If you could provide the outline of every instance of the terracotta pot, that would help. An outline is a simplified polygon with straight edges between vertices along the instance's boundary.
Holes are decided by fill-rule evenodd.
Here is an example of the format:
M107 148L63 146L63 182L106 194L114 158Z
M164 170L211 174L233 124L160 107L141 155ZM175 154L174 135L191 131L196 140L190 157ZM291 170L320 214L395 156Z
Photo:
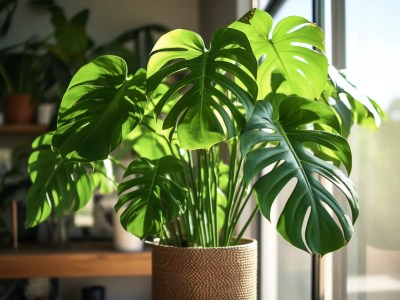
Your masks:
M4 110L6 123L23 124L32 123L35 114L37 103L31 101L31 95L27 94L13 94L5 96L5 105Z
M253 300L257 299L257 241L244 238L239 246L208 248L180 247L175 247L159 245L153 245L152 250L152 292L153 300L177 300L181 299L228 300Z

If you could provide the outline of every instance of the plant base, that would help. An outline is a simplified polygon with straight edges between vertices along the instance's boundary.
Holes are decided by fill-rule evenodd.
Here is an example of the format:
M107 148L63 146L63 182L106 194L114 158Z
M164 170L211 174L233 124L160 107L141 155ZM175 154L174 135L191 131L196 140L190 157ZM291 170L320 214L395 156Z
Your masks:
M257 243L255 240L243 239L241 244L237 246L212 248L176 247L158 245L154 245L152 249L152 284L153 300L165 300L194 299L214 300L232 299L239 300L253 300L257 299Z

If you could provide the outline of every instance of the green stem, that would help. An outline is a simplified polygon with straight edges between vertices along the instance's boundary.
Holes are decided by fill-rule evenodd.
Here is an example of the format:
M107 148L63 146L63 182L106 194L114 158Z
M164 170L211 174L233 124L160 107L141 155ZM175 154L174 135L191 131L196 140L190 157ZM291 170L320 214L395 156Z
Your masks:
M202 173L203 169L201 150L196 151L197 157L197 168L198 174L197 179L198 189L197 187L198 192L197 203L198 212L200 228L202 238L202 242L201 245L204 246L208 246L209 240L209 232L207 229L207 216L206 212L207 212L204 201L204 197L203 193L204 187L203 188L204 177Z
M258 206L256 206L247 221L238 235L234 243L236 245L238 245L240 241L248 227L252 222L255 216L258 211Z
M227 229L225 238L224 242L226 246L230 243L236 224L232 223L236 219L236 215L239 208L241 202L245 193L245 189L243 184L243 180L239 181L241 168L243 161L242 157L240 160L236 162L235 167L236 171L234 175L233 182L233 188L231 196L229 200L229 206L227 209Z
M122 170L126 171L127 167L124 165L119 161L110 155L109 154L108 159L117 166L121 168Z
M211 169L213 188L213 197L212 195L214 222L214 234L215 238L214 242L217 247L219 246L218 224L218 185L219 187L218 180L218 168L219 162L216 161L216 159L214 151L211 151ZM214 150L217 151L217 149Z
M210 175L210 162L209 164L210 157L210 153L204 150L202 150L203 173L204 175L204 183L206 183L205 190L205 203L207 204L205 208L208 222L207 223L208 227L208 231L210 235L211 239L210 240L210 244L211 246L215 246L215 238L214 231L213 227L214 227L213 204L211 194L212 187L211 183L212 179Z
M102 174L105 178L111 182L115 187L116 188L118 187L118 183L114 178L110 178L106 172L105 172L100 168L98 168L96 164L94 164L92 165L95 171Z
M14 91L14 89L9 78L6 73L6 72L2 63L0 61L0 73L4 80L6 86L7 94L12 94Z

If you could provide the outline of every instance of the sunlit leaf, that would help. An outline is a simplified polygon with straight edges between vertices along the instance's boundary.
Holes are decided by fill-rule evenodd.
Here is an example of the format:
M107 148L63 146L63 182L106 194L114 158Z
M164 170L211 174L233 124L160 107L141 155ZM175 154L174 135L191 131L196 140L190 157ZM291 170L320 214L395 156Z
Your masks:
M284 76L285 80L277 92L289 95L294 94L311 99L318 98L324 88L327 76L327 59L323 53L325 49L323 31L315 24L311 23L302 17L293 16L282 19L273 29L273 21L270 15L263 11L255 9L248 13L241 19L230 26L231 27L243 31L248 37L255 55L260 64L258 71L257 80L259 87L259 94L258 99L263 99L272 91L271 82L272 73L279 73Z
M81 163L65 163L58 152L51 147L52 134L48 133L39 137L34 141L33 146L34 150L30 156L28 169L32 183L26 198L26 225L30 227L38 225L52 215L59 217L65 214L74 212L85 206L92 196L93 190L91 181L84 167Z
M163 120L163 130L171 129L171 134L177 132L179 143L185 149L209 149L212 145L235 136L236 128L241 128L246 118L250 115L257 92L255 80L257 64L246 36L242 33L236 30L226 28L216 32L211 39L211 48L207 50L201 37L195 33L187 30L173 30L160 38L152 51L148 66L148 74L147 88L150 95L166 77L179 73L180 77L176 81L156 104L155 113L158 118L165 106L170 104L171 108ZM223 93L216 86L222 86L227 92ZM240 111L239 106L244 107L245 115ZM235 97L230 97L230 93Z
M104 195L109 194L115 191L117 186L116 185L112 163L110 159L105 159L107 160L93 162L92 164L93 168L93 172L90 176L94 189L98 189L99 193Z
M358 215L358 199L353 185L340 169L316 156L304 146L308 143L317 144L330 149L337 159L341 161L349 173L351 169L351 153L347 141L339 135L328 132L315 130L303 125L312 124L321 124L331 127L336 131L340 130L339 124L333 111L326 104L293 96L280 100L275 108L278 112L274 118L271 102L264 100L257 103L254 113L246 127L245 132L241 139L241 148L242 154L247 156L244 168L244 176L247 183L251 182L259 173L269 167L273 168L257 180L254 186L259 207L264 216L270 220L271 216L271 208L278 195L288 184L291 180L295 180L295 185L281 214L278 221L277 229L284 238L297 247L309 252L324 254L335 250L346 245L353 233L353 225ZM351 219L345 210L335 198L326 186L320 182L319 177L323 178L330 182L345 195L351 210Z
M123 137L132 131L143 116L146 99L144 89L146 74L144 70L140 70L133 76L128 76L125 61L115 56L102 56L82 67L73 78L63 98L59 113L57 130L53 139L53 145L58 149L65 160L70 161L93 161L106 159L110 153L121 143Z

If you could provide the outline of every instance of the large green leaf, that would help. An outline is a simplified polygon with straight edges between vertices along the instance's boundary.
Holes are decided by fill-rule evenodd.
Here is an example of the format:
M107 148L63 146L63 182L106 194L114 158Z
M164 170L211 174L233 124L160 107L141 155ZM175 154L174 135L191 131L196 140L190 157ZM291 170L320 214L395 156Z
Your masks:
M27 226L35 226L47 219L52 212L57 218L64 214L74 212L85 206L91 197L93 191L91 181L84 167L81 163L65 163L62 159L58 152L51 148L51 142L52 134L48 133L39 137L34 141L33 146L34 150L30 156L28 169L32 183L32 185L28 192L26 201L27 217L26 222Z
M259 95L258 99L262 99L272 91L271 82L272 73L280 73L286 79L277 92L289 95L294 94L312 99L318 98L324 88L327 77L327 70L328 66L326 57L322 53L324 50L324 35L322 30L316 25L301 17L295 16L288 17L282 20L273 28L273 21L270 15L263 11L257 9L253 9L238 21L232 24L230 27L243 31L248 37L256 57L260 62L258 71L257 80L259 87Z
M246 36L242 32L227 28L216 31L211 40L211 48L207 50L201 37L195 33L187 30L174 30L162 36L158 41L152 51L148 66L148 75L147 85L148 93L152 94L166 77L179 73L180 77L176 81L156 104L155 109L156 116L160 115L166 105L170 105L172 107L164 118L163 129L171 131L171 137L176 130L177 132L179 143L185 149L208 149L213 145L235 135L235 127L240 129L245 120L243 108L248 117L251 114L255 97L257 93L257 88L255 80L257 64ZM227 92L223 92L217 86L223 87Z
M125 229L140 238L147 237L159 233L164 225L174 220L184 208L187 195L187 191L171 180L170 175L183 171L183 165L180 160L172 156L166 156L156 160L150 160L146 158L141 158L132 162L128 167L118 188L119 200L115 207L116 211L124 207L126 207L121 216L121 223Z
M244 177L248 184L254 179L257 174L268 167L273 168L254 183L258 204L261 211L266 218L270 220L271 208L277 196L292 179L296 181L295 185L279 218L277 228L283 237L297 247L309 252L324 254L337 249L347 244L352 235L353 229L352 225L358 216L358 199L354 188L350 180L346 178L342 171L333 165L317 157L306 146L315 144L330 149L335 158L343 163L349 173L351 169L351 153L347 141L339 135L333 133L311 129L310 124L319 124L331 127L336 131L340 130L339 124L333 111L323 103L292 96L274 102L274 113L270 101L259 101L241 139L241 148L242 154L247 156L244 168ZM346 212L327 187L320 182L319 177L325 179L330 182L344 194L351 209L352 219Z
M58 127L53 139L53 145L58 149L65 160L70 161L89 161L104 160L121 142L123 137L133 130L143 116L144 108L147 102L144 91L145 79L145 70L140 70L133 76L127 76L127 66L121 58L114 56L101 56L80 69L73 78L62 100L58 120Z

